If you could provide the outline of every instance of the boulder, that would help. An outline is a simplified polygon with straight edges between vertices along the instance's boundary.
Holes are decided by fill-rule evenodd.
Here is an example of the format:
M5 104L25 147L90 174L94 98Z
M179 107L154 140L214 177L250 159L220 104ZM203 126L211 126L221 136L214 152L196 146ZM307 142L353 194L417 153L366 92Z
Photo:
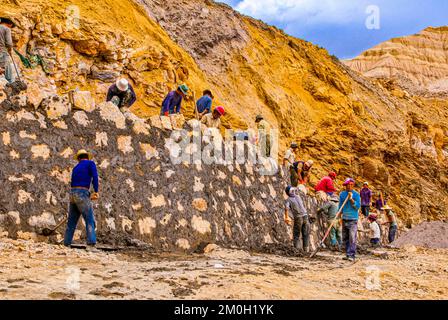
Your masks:
M90 113L91 112L95 110L95 102L93 97L92 96L90 91L74 91L73 94L73 105L75 109L77 109L85 111Z
M99 105L100 116L105 120L109 121L114 122L117 128L120 129L125 129L126 127L126 119L122 112L121 112L117 106L110 102L104 102Z

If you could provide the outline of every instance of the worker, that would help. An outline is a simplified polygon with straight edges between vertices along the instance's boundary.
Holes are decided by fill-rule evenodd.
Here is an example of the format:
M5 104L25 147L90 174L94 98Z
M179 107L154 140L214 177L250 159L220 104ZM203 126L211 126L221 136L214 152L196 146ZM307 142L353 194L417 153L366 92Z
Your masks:
M360 231L366 233L370 232L370 244L374 247L379 247L381 244L381 232L380 227L377 221L378 218L377 215L372 213L368 217L369 226L369 230L364 231Z
M288 197L285 203L285 222L289 225L293 225L294 248L300 249L300 236L302 236L302 248L304 252L309 252L309 245L310 231L311 229L308 214L302 200L300 196L297 195L297 190L291 186L288 186L285 191ZM293 223L290 219L290 214L294 220Z
M10 83L14 81L11 63L13 49L13 45L11 29L15 27L15 25L10 19L6 18L0 18L0 74L4 74L5 79Z
M338 212L339 204L339 198L337 195L333 194L318 210L318 214L324 214L326 218L328 223L328 228L335 219ZM341 224L339 218L334 224L330 232L330 245L332 250L336 250L340 251L342 244L341 233Z
M366 217L368 217L370 213L370 208L372 201L372 192L369 188L369 184L368 182L364 182L363 187L360 192L361 200L361 210L362 214Z
M309 179L310 172L314 164L314 160L308 160L307 162L301 161L296 162L293 166L296 171L298 176L299 184L305 185L308 183Z
M397 221L396 216L392 209L389 205L384 206L382 209L385 213L387 221L382 225L389 225L388 239L389 243L390 244L394 242L396 238L396 234L398 230L398 225Z
M381 192L378 192L376 196L376 198L373 204L376 210L380 211L381 213L383 212L382 208L387 204L387 201L385 200L383 201L382 197Z
M286 152L283 159L283 166L287 168L288 168L294 164L295 163L298 156L298 152L299 148L298 144L296 142L292 142L294 143L291 143L290 147Z
M346 257L343 259L349 261L354 262L356 258L357 240L358 223L359 217L359 212L361 201L359 193L354 190L355 184L355 180L349 177L344 183L345 190L340 194L339 205L339 210L342 210L342 218L343 222L342 227L343 238L343 242L346 248ZM343 209L342 207L345 202L347 198L348 201Z
M221 117L225 114L225 110L223 106L219 106L214 109L213 113L208 113L203 116L201 120L201 123L205 125L209 128L215 128L219 129L221 125Z
M171 91L165 98L162 103L161 115L164 116L168 116L174 114L180 114L181 110L181 106L183 99L187 96L189 89L185 84L181 84L175 91Z
M259 134L258 139L258 143L260 147L265 149L261 149L259 150L263 153L262 155L266 157L270 157L271 153L271 128L270 124L266 121L262 115L257 115L255 122L257 124L258 134Z
M196 106L199 116L200 120L205 115L211 113L212 104L214 97L211 91L209 90L205 90L202 97L197 101Z
M316 185L315 190L317 192L323 192L330 196L332 196L336 190L335 186L334 185L334 180L336 180L337 176L336 172L331 172L326 176Z
M82 216L85 222L88 248L94 248L96 243L95 221L93 207L91 200L95 201L99 199L99 189L98 174L96 165L92 160L92 154L84 150L79 150L75 156L75 160L79 162L72 171L70 199L70 207L66 231L64 239L64 245L69 247L72 243L73 238L80 216ZM90 193L91 185L93 185L94 193Z
M115 83L109 87L107 95L107 102L111 102L121 109L121 111L126 111L126 108L130 108L137 100L135 92L131 84L127 80L123 78L119 78Z

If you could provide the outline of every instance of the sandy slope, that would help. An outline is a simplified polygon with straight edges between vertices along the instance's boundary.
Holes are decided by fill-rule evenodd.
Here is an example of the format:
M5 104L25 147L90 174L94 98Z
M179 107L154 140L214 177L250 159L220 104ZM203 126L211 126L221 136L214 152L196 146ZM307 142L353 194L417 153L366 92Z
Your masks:
M413 247L398 251L389 251L381 256L362 256L356 264L349 264L341 260L341 256L324 253L316 260L253 254L242 251L220 249L205 255L184 256L168 255L153 255L145 252L123 253L89 253L82 250L71 250L51 245L2 239L0 243L0 299L446 299L448 292L448 252L417 249ZM373 273L368 270L379 270L380 290L370 290L365 287Z

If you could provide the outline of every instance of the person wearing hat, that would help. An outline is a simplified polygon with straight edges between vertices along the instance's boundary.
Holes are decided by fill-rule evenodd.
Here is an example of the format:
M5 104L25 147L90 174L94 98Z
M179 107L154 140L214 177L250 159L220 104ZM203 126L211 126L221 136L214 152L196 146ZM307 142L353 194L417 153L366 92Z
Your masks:
M346 248L346 256L344 259L349 261L354 262L356 257L357 243L358 222L359 218L359 212L361 205L361 201L360 194L354 190L355 184L355 180L349 177L344 183L345 191L341 192L339 202L339 210L342 210L342 218L343 222L342 227L343 238L343 242ZM343 209L342 206L345 202L347 198L348 200L346 204Z
M369 228L371 230L361 231L362 232L371 233L370 238L370 242L372 246L377 247L381 245L381 232L380 227L377 221L378 218L377 215L372 213L368 216Z
M369 216L371 204L372 202L372 192L369 187L369 183L368 182L364 182L363 187L360 192L361 200L361 211L364 216L367 217Z
M336 190L335 186L334 185L334 180L336 180L337 176L338 175L334 172L330 172L327 176L323 177L321 181L316 185L315 190L317 192L323 192L330 196L332 196Z
M392 209L389 205L384 206L382 209L385 213L387 220L383 225L389 225L388 239L389 243L393 243L394 242L396 238L396 234L398 230L398 225L396 216Z
M201 123L205 125L209 128L215 128L219 129L221 125L221 117L225 114L225 110L223 106L219 106L214 109L213 113L208 113L203 116L201 120Z
M13 73L13 69L11 63L12 56L13 50L13 43L11 29L16 26L10 19L1 17L0 20L0 74L4 74L5 79L11 84L14 80Z
M286 152L283 159L283 166L287 167L288 168L293 165L296 160L298 156L298 152L299 148L298 144L296 142L292 142L294 143L291 143L290 147Z
M315 161L309 160L305 162L303 161L299 161L295 162L291 168L290 172L291 176L291 182L293 186L297 185L298 186L300 184L306 186L306 183L307 185L310 173Z
M203 96L197 101L196 106L197 110L199 114L199 118L202 119L203 116L207 114L211 113L212 104L214 96L213 95L211 91L207 89L203 92Z
M288 186L285 190L285 192L288 197L285 203L285 222L289 225L293 225L294 248L300 249L300 238L302 235L302 248L304 252L309 252L309 243L311 227L310 226L309 216L304 205L301 197L297 195L298 191L294 188L292 186ZM293 222L289 219L292 217L293 218Z
M107 95L107 102L111 102L120 108L120 110L124 111L123 108L129 108L136 102L137 98L134 90L131 84L127 80L123 78L119 78L111 87L110 85Z
M74 158L78 163L72 171L71 181L70 204L69 215L64 240L64 245L68 247L71 246L74 234L80 217L83 217L86 227L87 243L90 248L96 246L96 234L95 227L96 227L92 202L99 199L99 185L97 168L92 156L89 152L83 149L78 151ZM92 184L93 186L94 192L92 195L90 191Z
M260 151L265 153L261 155L265 157L270 157L271 155L271 128L270 124L266 121L262 115L257 115L255 122L257 126L258 134L258 142L260 149L261 147Z
M175 91L171 91L165 98L162 103L161 116L168 116L174 114L180 114L181 110L181 106L183 99L187 96L189 89L185 84L181 84Z
M318 210L318 214L324 214L326 218L328 226L329 227L336 217L339 207L339 196L332 194L328 199ZM330 232L330 244L333 250L340 250L342 246L342 240L341 233L342 233L340 220L338 219L337 223L334 224Z

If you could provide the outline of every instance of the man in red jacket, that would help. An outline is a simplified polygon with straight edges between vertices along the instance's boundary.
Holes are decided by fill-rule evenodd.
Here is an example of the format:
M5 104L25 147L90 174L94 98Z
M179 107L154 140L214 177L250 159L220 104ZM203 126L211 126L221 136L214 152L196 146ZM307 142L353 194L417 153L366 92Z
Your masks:
M326 193L327 195L332 196L336 190L334 186L334 179L335 181L337 176L335 172L331 172L326 176L319 182L315 188L316 193L317 192L321 191Z

